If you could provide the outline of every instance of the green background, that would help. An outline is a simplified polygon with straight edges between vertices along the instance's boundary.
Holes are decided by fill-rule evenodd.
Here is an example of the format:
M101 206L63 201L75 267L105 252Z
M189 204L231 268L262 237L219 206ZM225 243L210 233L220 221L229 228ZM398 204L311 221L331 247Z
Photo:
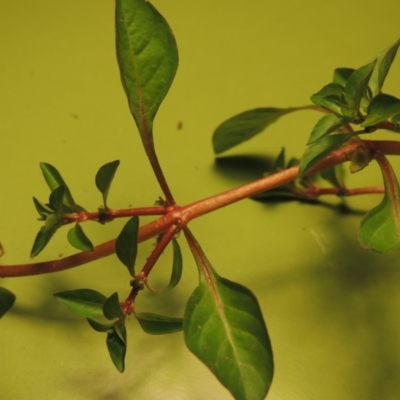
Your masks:
M246 200L192 222L190 226L219 274L250 287L259 299L272 340L276 369L268 400L353 400L398 399L400 391L399 254L379 255L360 249L355 238L361 215L340 215L335 209L294 203L270 206ZM43 0L36 2L17 1L0 3L0 135L1 164L0 239L6 251L1 264L27 263L34 236L39 228L32 202L32 195L45 202L49 194L37 164L43 160L59 168L79 204L93 211L102 203L94 184L94 175L100 165L119 158L122 162L109 196L109 205L114 208L152 205L161 193L146 160L121 87L114 51L113 1L75 0L59 3ZM211 133L221 121L239 112L261 106L291 107L308 103L309 96L329 81L335 66L361 67L399 37L398 19L400 3L394 0L368 2L356 0L320 1L171 1L154 0L154 4L169 22L177 38L181 62L175 82L155 121L155 136L159 158L176 199L181 205L221 192L256 176L241 169L237 159L235 174L215 165L211 145ZM117 290L122 298L129 293L129 278L125 268L113 256L88 265L53 275L1 280L1 285L18 294L16 307L0 321L0 392L3 399L214 399L231 398L206 368L186 350L181 334L157 337L144 334L133 317L128 322L128 350L125 373L121 375L113 367L106 350L105 337L91 330L86 322L68 312L51 297L54 292L89 287L109 295ZM265 133L226 155L275 156L284 145L289 156L301 156L308 134L319 115L309 111L288 116ZM181 317L186 300L197 284L197 271L188 251L184 245L185 268L181 285L171 292L157 296L144 292L139 297L138 309ZM117 236L123 220L102 227L90 222L84 229L96 244ZM59 232L37 261L74 253L63 234ZM380 172L374 164L348 180L355 185L380 183ZM171 262L167 251L150 281L161 288L168 277ZM400 96L400 63L397 59L384 88L386 92ZM380 201L380 196L352 199L349 203L362 213ZM154 245L152 240L140 246L139 263L143 263ZM393 135L378 133L385 139Z

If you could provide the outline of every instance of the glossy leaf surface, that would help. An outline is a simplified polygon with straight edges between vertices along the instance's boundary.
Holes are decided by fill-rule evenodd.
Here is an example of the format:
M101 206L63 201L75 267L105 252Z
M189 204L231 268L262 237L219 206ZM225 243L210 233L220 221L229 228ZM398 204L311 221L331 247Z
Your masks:
M395 43L384 50L377 56L377 61L373 72L370 81L370 86L372 90L373 96L379 94L382 88L387 75L397 53L400 43L400 39L395 42Z
M351 120L351 118L342 117L335 114L329 114L322 117L317 123L313 129L310 136L309 140L307 144L310 144L327 135L337 130L344 125L348 124Z
M107 334L106 344L111 358L115 366L119 372L123 372L125 368L125 357L127 348L126 341L123 341L119 335L114 328L114 330Z
M300 108L257 108L239 114L225 121L216 128L212 137L214 151L216 154L221 153L241 143L250 139L261 132L284 115L302 109Z
M137 238L139 226L139 218L136 216L134 216L126 223L118 237L116 241L115 249L117 255L119 259L128 269L132 277L135 277L134 266L136 260L137 250Z
M174 78L178 64L178 53L175 39L166 21L150 3L144 0L116 0L116 38L117 57L123 86L127 95L130 109L141 135L146 148L152 140L152 128L154 117Z
M120 305L118 294L115 292L104 302L103 309L103 313L106 318L110 320L117 319L124 319L124 315Z
M84 232L80 224L76 223L74 227L69 230L67 237L70 244L76 248L83 251L92 251L93 249L93 245L89 239Z
M55 298L62 304L70 310L82 316L94 318L103 317L103 306L107 299L104 295L96 291L89 289L79 289L75 290L61 292L54 294Z
M322 88L322 89L310 97L311 101L315 104L326 108L338 114L341 114L341 110L340 103L343 91L343 87L337 83L330 83Z
M372 100L368 108L368 113L366 118L361 125L361 126L365 127L370 126L389 119L394 116L400 113L400 99L390 95L384 94L379 94Z
M168 317L152 313L146 313L143 312L139 313L135 313L135 317L136 317L139 323L142 328L146 333L154 335L167 334L178 332L183 329L183 319L181 318Z
M365 247L378 252L385 253L391 251L400 249L400 194L399 185L395 174L389 163L385 157L381 157L378 161L382 172L385 189L384 197L381 203L367 213L361 222L359 232L359 241Z
M196 241L190 233L185 233L189 238L189 244L199 269L200 283L190 298L187 305L184 318L184 335L187 346L201 361L205 363L220 381L232 394L236 399L245 400L259 400L264 399L271 383L273 374L273 356L268 334L258 302L253 293L242 285L232 282L217 275Z
M15 301L16 297L12 292L7 289L0 287L0 318L2 318L5 313L12 307Z
M100 167L96 175L95 180L96 186L102 194L104 207L107 208L107 199L109 190L117 169L120 163L120 160L115 160Z

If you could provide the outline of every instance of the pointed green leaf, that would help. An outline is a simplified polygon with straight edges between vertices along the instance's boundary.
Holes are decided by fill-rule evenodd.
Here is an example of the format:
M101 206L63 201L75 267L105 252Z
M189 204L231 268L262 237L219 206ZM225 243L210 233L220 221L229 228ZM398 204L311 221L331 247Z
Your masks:
M48 215L53 213L53 211L51 208L44 204L34 197L33 196L34 205L41 218L40 219L40 220L44 220L46 219Z
M91 318L87 318L87 320L90 326L95 330L99 332L103 332L112 333L114 332L114 324L112 323L108 324L104 324L99 322L98 321Z
M183 318L178 318L168 317L156 314L150 313L135 313L135 317L136 317L140 325L145 332L149 334L156 335L173 333L181 331L183 328Z
M116 0L116 39L117 57L123 86L128 98L129 106L146 148L152 140L152 132L153 120L160 105L168 91L173 80L178 66L178 53L175 39L169 26L165 20L151 4L145 0Z
M62 225L62 220L60 220L60 217L55 214L49 214L46 219L44 226L42 226L35 239L33 246L31 250L30 256L33 257L37 256L45 247L49 242L52 237L55 233Z
M127 334L125 325L123 320L119 319L120 320L115 321L113 325L115 330L115 332L119 337L126 345L127 341Z
M1 319L8 310L12 307L15 301L16 297L12 292L7 289L0 287L0 317Z
M63 213L63 205L66 193L66 186L62 185L60 186L59 186L51 192L49 199L49 206L57 215L61 216Z
M340 115L341 113L341 109L340 104L343 91L343 87L337 83L330 83L322 88L322 89L313 95L310 98L313 103L317 105L328 109Z
M314 127L312 131L309 139L307 144L310 144L327 135L338 130L341 127L351 122L351 118L346 117L342 117L335 114L329 114L322 117L317 123Z
M337 134L326 136L308 146L300 162L299 176L303 174L312 167L316 164L332 151L337 149L353 137L357 135L357 133L347 133L343 134Z
M377 57L377 61L373 72L370 81L370 86L372 91L373 97L380 93L389 70L392 64L397 53L398 49L400 45L400 38L392 45L380 53Z
M334 70L333 81L333 83L340 85L343 89L345 87L346 83L355 70L351 68L338 68Z
M265 398L271 383L273 374L273 357L269 337L257 299L252 292L243 286L218 276L193 237L185 231L199 270L200 284L189 299L185 312L183 329L186 343L188 347L216 376L225 387L231 392L235 399L247 400L260 400Z
M360 225L359 234L359 242L365 247L378 252L384 253L396 250L400 250L400 196L399 185L395 174L392 168L386 158L382 157L379 163L382 173L384 182L385 190L384 198L380 204L368 212L362 220Z
M125 342L121 339L114 329L113 332L107 334L106 344L111 358L115 366L119 372L123 372L125 368L125 358L127 346Z
M361 101L367 90L369 81L373 70L377 60L373 60L373 61L361 67L352 73L348 79L345 86L344 93L345 98L352 115L345 115L350 116L357 120L357 116L359 112L360 108Z
M300 107L298 108L258 108L241 113L225 121L216 128L212 137L214 152L217 153L221 153L241 143L250 139L264 130L271 124L275 122L284 115L303 109Z
M68 238L69 243L76 248L83 251L93 251L93 245L89 239L84 232L82 228L79 223L76 223L74 227L70 229L67 236Z
M41 162L40 165L45 180L49 187L52 192L60 186L65 186L65 192L63 200L63 205L67 208L69 212L73 212L83 210L81 206L77 206L70 192L68 187L59 172L55 167L50 164Z
M103 317L103 306L107 299L104 295L96 291L89 289L79 289L77 290L73 290L61 292L54 294L55 298L62 304L70 310L82 316L94 318Z
M135 275L134 266L136 258L137 252L137 238L139 227L139 218L136 216L134 216L126 223L118 237L116 241L115 249L117 255L119 259L128 269L132 277L136 276Z
M109 190L117 169L120 163L119 159L101 166L96 175L95 180L96 186L102 194L104 207L107 209L107 199Z
M118 295L115 291L104 303L103 308L103 313L106 318L110 320L119 319L124 319L124 315L120 304Z
M371 102L369 106L366 118L361 125L363 127L367 127L389 119L400 113L400 99L386 94L378 94Z

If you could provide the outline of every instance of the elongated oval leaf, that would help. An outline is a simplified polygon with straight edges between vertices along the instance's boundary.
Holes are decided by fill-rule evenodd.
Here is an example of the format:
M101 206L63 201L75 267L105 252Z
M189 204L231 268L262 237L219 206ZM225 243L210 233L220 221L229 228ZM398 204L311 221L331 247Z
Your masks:
M376 207L369 211L361 221L359 232L359 241L365 247L378 252L384 253L396 250L400 250L400 193L398 181L391 166L385 157L381 157L379 161L383 177L385 189L384 197L381 203Z
M16 297L12 292L7 289L0 287L0 318L2 318L5 313L12 307L15 301Z
M372 92L373 96L379 94L382 88L387 75L397 53L398 49L400 45L400 38L392 45L378 54L376 64L370 80L370 85Z
M96 320L91 318L87 318L87 320L89 324L92 328L98 332L102 332L113 333L114 331L114 324L112 323L106 324L100 323L100 322Z
M368 108L368 113L366 118L361 125L361 126L365 127L370 126L389 119L394 116L400 113L400 99L386 94L379 94L372 100Z
M76 223L74 227L70 229L67 236L68 238L69 243L76 248L83 251L93 251L93 245L89 239L84 232L82 228L79 223Z
M338 149L342 145L353 137L357 135L357 133L346 133L344 134L337 134L326 136L308 146L303 156L300 161L299 175L303 174L327 155L334 150Z
M241 143L250 139L260 133L270 125L278 120L281 116L301 109L303 108L257 108L239 114L225 121L216 128L212 137L214 152L218 154L225 151Z
M307 144L310 144L327 135L337 130L341 127L347 124L351 121L351 118L344 117L333 114L329 114L322 117L317 123L314 127L312 131L309 139Z
M142 328L146 333L156 335L173 333L181 331L183 328L183 319L181 318L168 317L156 314L150 313L145 313L135 313L135 317L136 317L139 323Z
M200 277L200 284L189 299L185 312L184 321L184 335L187 346L201 361L205 363L227 389L231 392L235 399L246 400L260 400L265 398L271 383L273 374L273 360L272 351L268 334L260 308L256 298L250 290L241 285L220 277L215 272L196 241L191 235L187 234L190 247L198 266Z
M125 225L122 230L117 239L115 247L116 253L121 262L127 267L132 277L136 276L135 275L134 267L136 259L137 251L137 238L139 226L139 219L137 216L133 216Z
M343 87L337 83L330 83L325 86L319 91L313 95L310 98L313 103L317 105L328 109L338 114L341 114L341 110L340 103L343 91Z
M107 347L111 358L114 364L118 371L122 373L125 368L125 358L127 347L126 342L123 341L114 329L113 333L108 333L106 341Z
M102 194L104 207L107 208L107 199L109 190L117 169L120 163L120 160L115 160L100 167L96 175L95 180L96 186Z
M54 294L55 298L62 304L70 310L76 313L85 317L89 317L94 318L103 317L103 306L107 299L104 295L98 292L91 289L76 289L78 290L73 290L61 292Z
M34 243L31 250L30 256L33 257L37 256L46 246L55 233L62 225L62 221L59 216L55 214L51 214L46 217L44 226L42 226L35 238Z
M361 101L366 92L371 75L377 60L374 60L366 65L365 65L354 71L348 79L345 86L344 94L349 108L352 113L351 117L357 118L357 115L360 109Z
M178 64L178 53L175 39L170 28L165 20L153 6L145 0L116 0L116 41L117 57L123 86L127 95L130 109L146 147L151 140L153 120L162 101L167 93L174 78Z
M107 298L103 305L103 313L106 318L110 320L119 319L124 319L124 315L120 304L118 295L115 291L108 299Z

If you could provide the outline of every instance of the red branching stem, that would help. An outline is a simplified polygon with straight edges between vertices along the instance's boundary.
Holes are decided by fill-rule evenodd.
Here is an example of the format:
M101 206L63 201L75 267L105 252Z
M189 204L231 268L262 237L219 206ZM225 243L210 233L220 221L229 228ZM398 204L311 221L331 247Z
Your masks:
M179 220L182 227L185 227L190 220L246 198L292 181L297 177L299 167L295 166L258 180L233 189L187 205L183 207L176 205L170 205L165 214L139 229L138 242L142 242L167 231L172 226ZM0 266L0 277L15 277L42 274L60 271L79 266L115 253L115 239L96 246L92 252L83 252L61 259L31 264L13 265L6 265ZM350 141L339 149L334 151L309 170L308 174L312 174L324 169L347 161L355 150L361 146L373 154L400 154L400 143L395 141L366 141L356 140ZM361 189L353 189L354 194Z

